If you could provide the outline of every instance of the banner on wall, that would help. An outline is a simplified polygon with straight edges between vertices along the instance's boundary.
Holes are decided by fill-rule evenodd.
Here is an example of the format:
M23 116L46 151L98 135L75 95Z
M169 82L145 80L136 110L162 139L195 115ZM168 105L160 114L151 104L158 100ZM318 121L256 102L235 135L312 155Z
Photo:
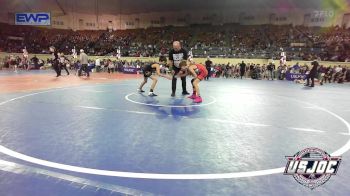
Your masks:
M298 74L290 73L286 73L286 80L291 81L293 81L297 79L306 79L306 74Z
M47 26L51 25L51 14L46 12L42 12L38 13L16 13L15 16L15 24L18 25L38 25Z
M123 73L132 74L137 74L137 71L139 71L139 68L133 67L123 67L122 70Z

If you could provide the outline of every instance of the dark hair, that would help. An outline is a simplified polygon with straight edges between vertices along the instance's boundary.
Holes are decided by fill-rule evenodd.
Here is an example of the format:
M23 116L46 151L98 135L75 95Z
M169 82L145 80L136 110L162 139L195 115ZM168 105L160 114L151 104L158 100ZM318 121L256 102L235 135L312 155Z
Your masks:
M164 56L160 56L159 58L159 62L163 62L166 63L167 62L167 58Z

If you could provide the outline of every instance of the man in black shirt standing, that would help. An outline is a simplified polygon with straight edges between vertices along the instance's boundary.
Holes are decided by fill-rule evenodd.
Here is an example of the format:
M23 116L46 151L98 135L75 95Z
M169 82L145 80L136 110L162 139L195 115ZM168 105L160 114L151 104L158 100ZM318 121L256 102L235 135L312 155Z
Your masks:
M55 76L57 77L61 76L61 69L59 63L59 58L58 53L54 46L51 46L49 49L52 54L52 66L56 72L57 75Z
M209 80L210 74L211 76L211 71L212 61L211 61L209 56L208 56L206 61L205 62L206 68L208 72L208 74L205 79L208 80Z
M169 52L170 69L174 70L173 71L172 88L172 92L171 96L174 97L175 95L177 79L176 76L180 74L179 73L181 69L179 65L181 61L186 60L188 59L188 55L187 51L183 48L182 49L181 45L179 41L174 41L173 44L173 50L172 48ZM182 95L187 95L189 94L186 89L186 76L182 77L181 76L182 84Z
M268 81L271 77L271 80L274 80L274 75L275 65L274 64L270 62L268 66L267 65L268 75Z
M307 80L307 84L306 82L305 86L309 86L309 82L311 78L311 86L309 87L314 87L314 79L317 75L318 66L319 66L318 62L317 61L313 61L311 64L312 66L313 64L313 66L310 71L306 78Z
M245 74L246 69L246 65L243 60L242 63L240 65L240 74L241 80L242 78Z

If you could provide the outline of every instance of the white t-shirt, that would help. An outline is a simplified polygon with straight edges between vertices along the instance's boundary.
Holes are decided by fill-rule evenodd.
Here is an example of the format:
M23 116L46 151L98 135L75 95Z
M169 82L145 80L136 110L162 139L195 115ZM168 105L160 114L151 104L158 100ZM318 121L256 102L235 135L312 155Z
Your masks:
M114 68L115 67L113 62L111 62L108 64L108 68Z
M28 58L29 56L29 54L26 49L23 49L23 56L24 58Z
M60 63L65 63L65 57L60 57Z
M100 59L96 59L95 64L95 66L100 66Z
M336 74L337 73L342 71L342 68L340 67L336 67L335 70Z

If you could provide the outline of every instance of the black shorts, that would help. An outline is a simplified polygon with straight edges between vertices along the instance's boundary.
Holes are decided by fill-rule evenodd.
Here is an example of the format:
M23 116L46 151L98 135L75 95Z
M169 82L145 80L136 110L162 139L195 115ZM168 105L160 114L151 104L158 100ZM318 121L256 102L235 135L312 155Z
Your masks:
M152 71L148 70L142 70L143 72L144 77L147 78L151 76L152 76Z
M151 67L153 66L150 64L145 66L142 68L142 71L145 78L147 78L153 75L152 74L154 71L155 73L155 69Z

